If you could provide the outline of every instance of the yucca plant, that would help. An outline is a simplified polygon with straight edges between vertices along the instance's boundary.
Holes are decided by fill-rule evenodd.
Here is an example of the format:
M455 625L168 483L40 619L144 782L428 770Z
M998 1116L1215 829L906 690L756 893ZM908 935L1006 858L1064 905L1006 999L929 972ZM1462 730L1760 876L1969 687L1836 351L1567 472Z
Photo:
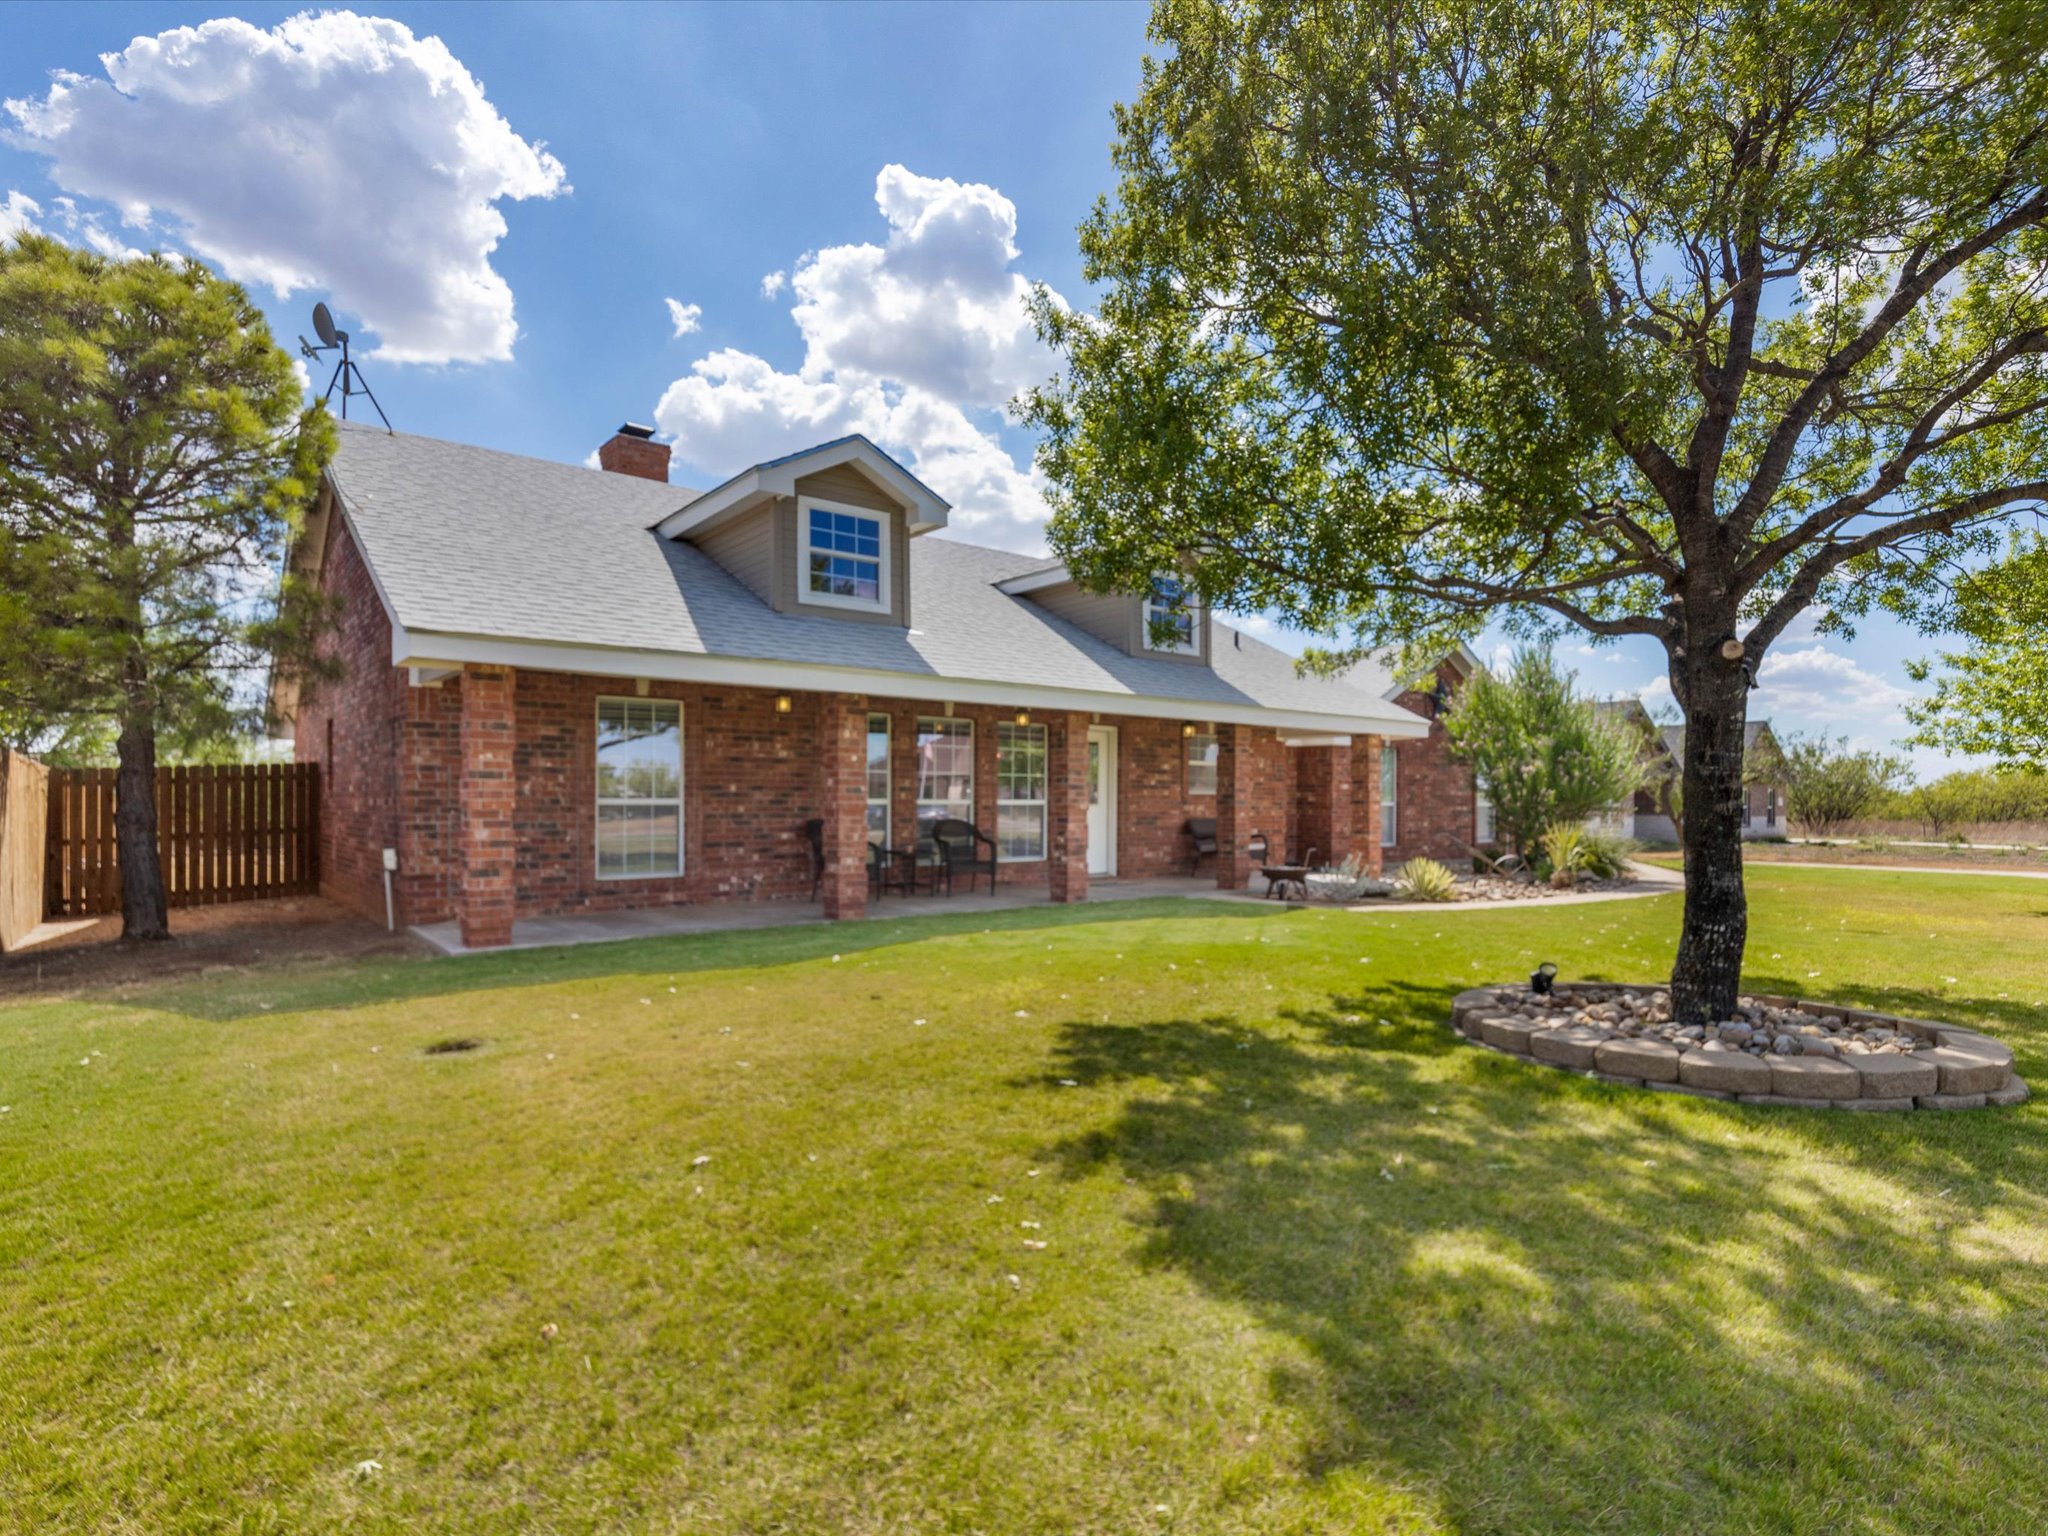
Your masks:
M1552 823L1541 836L1540 845L1545 860L1549 867L1548 880L1555 887L1568 887L1574 884L1585 864L1586 852L1586 831L1582 823L1562 821Z
M1398 872L1395 879L1397 893L1402 899L1426 902L1449 902L1457 899L1456 879L1451 870L1438 861L1424 857L1416 857L1407 861Z
M1625 874L1630 861L1643 845L1633 838L1606 832L1588 832L1583 837L1580 848L1580 866L1586 874L1598 879L1615 879Z

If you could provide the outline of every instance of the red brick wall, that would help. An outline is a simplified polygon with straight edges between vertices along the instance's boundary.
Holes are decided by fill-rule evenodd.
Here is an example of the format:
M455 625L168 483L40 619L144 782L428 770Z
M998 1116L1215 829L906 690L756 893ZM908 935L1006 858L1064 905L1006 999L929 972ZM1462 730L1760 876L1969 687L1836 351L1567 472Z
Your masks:
M302 704L294 721L295 759L320 764L320 874L323 893L380 921L384 914L382 849L398 846L401 814L399 761L407 692L404 673L390 665L391 627L367 569L340 516L332 518L323 568L323 586L341 602L336 628L321 642L323 653L342 662L342 678L319 685Z
M681 702L684 740L684 874L680 877L599 881L595 868L595 721L599 696L636 697L632 681L520 670L512 694L515 775L514 912L521 917L728 899L809 899L813 866L802 824L821 812L820 695L795 692L789 714L777 713L771 691L653 681L648 696ZM327 718L336 719L336 764L324 771L322 858L332 895L369 914L383 916L381 849L399 849L395 896L402 925L456 918L465 870L461 677L415 687L390 661L390 628L360 560L341 532L330 552L325 577L347 602L336 640L348 674L300 712L298 756L321 761ZM1190 848L1184 822L1217 815L1215 797L1188 793L1181 722L1104 715L1118 730L1119 876L1132 879L1184 873ZM1281 843L1294 816L1293 755L1271 730L1247 729L1246 826ZM943 711L929 702L874 699L865 708L890 715L892 730L892 842L907 845L915 824L917 718ZM963 705L954 714L973 721L976 734L976 824L993 837L997 825L996 725L1015 718L1015 710ZM1051 860L1003 862L1002 883L1051 887Z
M1476 837L1476 804L1470 771L1451 757L1448 737L1426 694L1410 691L1399 696L1395 703L1431 722L1428 737L1388 742L1397 757L1396 841L1383 852L1388 868L1415 856L1428 856L1462 870L1470 865L1469 849ZM1455 688L1462 679L1448 671L1445 678ZM1376 774L1369 789L1376 802L1379 792Z
M1289 750L1294 776L1288 847L1290 857L1307 857L1312 849L1316 865L1340 864L1355 845L1353 832L1352 747L1302 747Z

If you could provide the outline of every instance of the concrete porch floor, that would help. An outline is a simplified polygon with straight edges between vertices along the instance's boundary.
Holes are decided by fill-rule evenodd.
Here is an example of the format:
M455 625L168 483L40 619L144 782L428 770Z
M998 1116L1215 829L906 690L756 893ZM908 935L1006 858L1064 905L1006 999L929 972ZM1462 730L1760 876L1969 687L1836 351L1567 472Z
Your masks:
M509 950L768 928L824 922L819 903L808 901L735 901L522 919L515 922ZM928 915L1010 910L1052 905L1043 888L1012 887L944 895L889 896L870 902L865 920L883 920ZM1149 879L1103 880L1092 883L1087 901L1092 904L1174 897L1241 899L1245 893L1218 890L1213 877L1169 877ZM500 952L464 949L456 921L414 926L410 932L447 955Z

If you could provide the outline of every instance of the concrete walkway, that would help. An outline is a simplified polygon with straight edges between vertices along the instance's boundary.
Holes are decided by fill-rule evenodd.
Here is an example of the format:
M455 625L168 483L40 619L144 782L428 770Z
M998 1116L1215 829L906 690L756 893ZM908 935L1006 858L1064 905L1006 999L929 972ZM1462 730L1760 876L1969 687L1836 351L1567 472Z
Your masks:
M510 950L795 926L825 922L818 903L768 901L711 903L526 919L515 922ZM1637 883L1628 889L1484 901L1433 903L1374 900L1340 907L1295 901L1275 902L1252 890L1221 890L1208 878L1166 878L1093 882L1086 900L1089 905L1171 898L1260 903L1265 906L1368 913L1495 911L1531 907L1567 907L1665 894L1682 888L1682 877L1674 870L1636 864ZM951 898L893 895L870 902L863 921L1039 908L1053 905L1041 889L1024 887L966 893ZM500 952L463 949L458 925L452 921L414 927L410 932L446 955Z
M732 901L524 919L515 922L509 950L784 927L824 922L820 904L808 901ZM1053 905L1042 888L1000 887L991 894L986 888L949 897L892 895L869 902L864 921L1049 907ZM1086 900L1090 905L1161 898L1232 899L1243 893L1220 891L1211 878L1159 878L1092 882ZM489 952L464 949L456 921L415 926L411 932L443 953L453 955Z

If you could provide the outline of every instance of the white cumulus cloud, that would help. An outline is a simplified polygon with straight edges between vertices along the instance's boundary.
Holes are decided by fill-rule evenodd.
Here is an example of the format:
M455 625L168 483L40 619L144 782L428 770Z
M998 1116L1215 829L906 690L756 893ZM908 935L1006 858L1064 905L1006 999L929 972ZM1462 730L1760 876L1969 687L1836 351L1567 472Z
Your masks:
M1901 707L1917 695L1859 664L1854 658L1821 645L1804 649L1768 652L1758 672L1760 698L1774 711L1787 717L1801 717L1825 724L1895 718L1900 735L1905 730Z
M862 433L896 456L954 506L949 526L977 540L1028 550L1041 549L1045 508L1039 480L1002 442L1003 406L1015 393L1053 373L1054 359L1038 342L1023 303L1031 285L1016 271L1015 206L993 187L918 176L891 164L876 177L876 205L888 229L885 243L831 246L803 256L788 280L794 321L806 349L796 372L781 371L759 356L730 349L708 353L668 388L656 409L656 422L675 442L679 457L713 477L850 432ZM780 294L785 276L777 271L761 283L764 298Z
M267 31L232 17L169 30L102 56L105 78L59 72L42 98L8 100L13 143L49 156L51 178L68 192L114 204L124 226L155 230L217 264L231 276L288 294L302 288L322 289L378 339L378 354L393 363L507 360L516 334L512 291L489 260L507 230L499 200L552 197L569 189L563 164L516 133L487 99L482 86L437 37L418 38L400 22L342 12L298 15Z
M25 233L39 232L35 220L41 212L40 206L36 201L17 190L9 190L4 202L0 202L0 243Z
M787 273L781 269L765 275L761 280L760 292L763 299L772 299L779 295L787 286Z
M684 304L671 296L664 300L676 337L682 337L700 329L702 307L696 304Z
M886 245L858 244L825 248L798 262L791 281L797 301L792 313L808 344L803 370L899 380L962 404L994 407L1053 373L1054 360L1038 339L1025 305L1031 285L1011 267L1017 258L1015 205L993 187L922 177L892 163L877 176L875 200L889 227Z

